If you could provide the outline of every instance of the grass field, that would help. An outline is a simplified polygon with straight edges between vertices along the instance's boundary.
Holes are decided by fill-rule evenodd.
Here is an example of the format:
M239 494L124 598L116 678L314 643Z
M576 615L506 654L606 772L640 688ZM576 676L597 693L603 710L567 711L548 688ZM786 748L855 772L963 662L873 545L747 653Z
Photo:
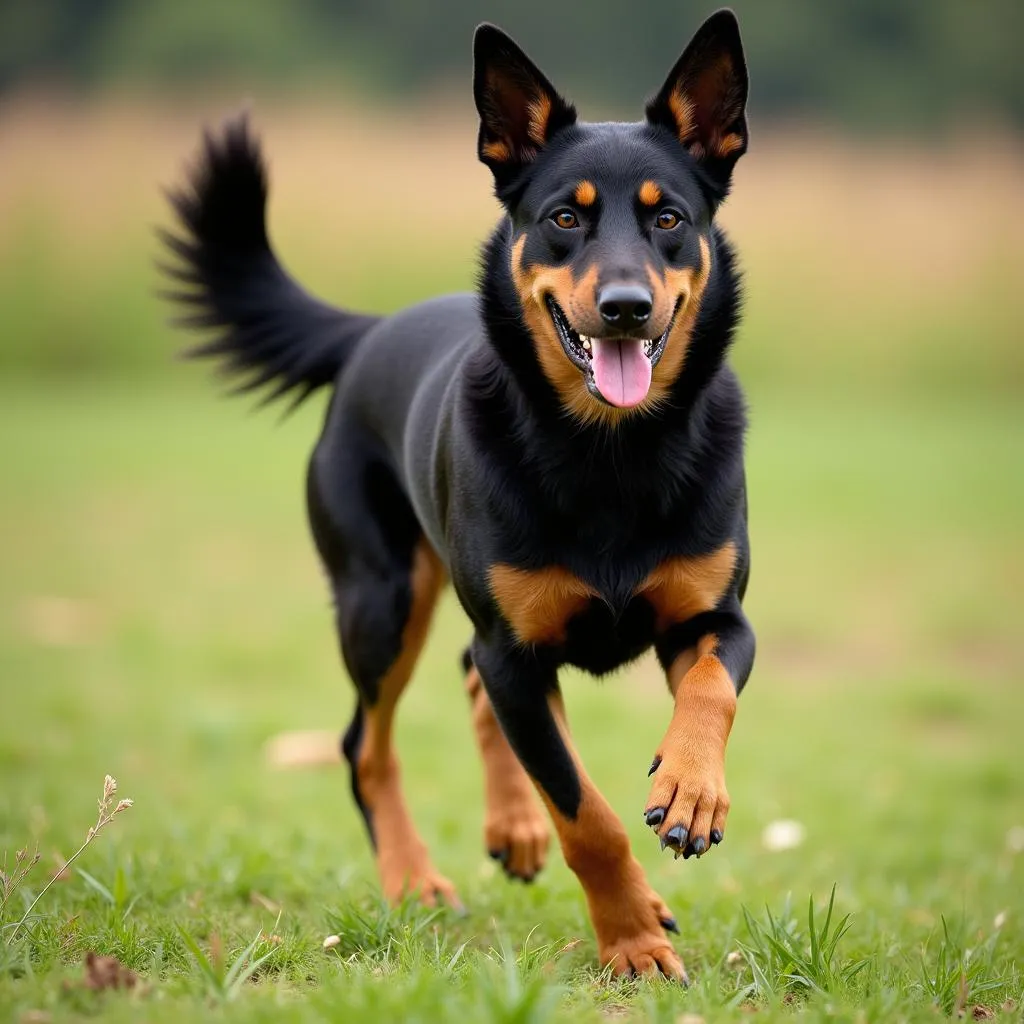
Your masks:
M1024 240L1019 155L870 153L834 142L811 194L798 201L792 169L814 140L780 144L746 172L728 218L745 254L751 302L737 357L752 399L749 469L754 567L747 607L760 637L757 668L741 701L728 762L732 809L727 842L697 863L663 857L641 819L650 757L671 707L651 662L599 684L573 676L564 683L575 737L592 774L630 829L639 858L681 922L677 943L695 983L688 992L657 981L611 983L599 973L581 891L556 854L533 887L508 884L482 852L482 787L456 660L468 627L449 598L401 712L398 741L414 813L439 867L460 886L468 916L379 906L369 850L340 766L281 772L266 762L264 743L282 730L342 727L353 698L337 657L327 596L305 529L301 479L323 407L318 400L285 422L218 400L198 370L169 362L174 341L158 320L145 224L158 217L154 183L171 179L192 135L186 118L150 125L139 110L76 113L30 110L0 118L6 160L0 172L0 296L5 310L0 374L0 851L39 846L41 861L2 914L0 1014L11 1020L446 1020L526 1022L599 1019L917 1021L965 1013L1019 1022L1024 991L1024 636L1022 629L1024 426L1021 409ZM326 113L289 122L278 112L268 134L279 171L274 220L286 260L322 292L382 309L471 279L471 247L494 210L454 127L418 124L415 140L438 147L431 183L439 193L399 264L378 244L369 205L396 224L395 173L361 155L339 183ZM12 925L92 824L105 772L136 802L104 830L16 935ZM81 984L86 952L113 955L143 978L141 990L92 993ZM852 916L833 954L809 963L808 899L816 906L815 932L834 885L836 917ZM764 830L783 819L803 826L800 845L773 851ZM82 141L79 176L60 176L47 156ZM426 241L452 207L461 211L428 269ZM384 136L359 121L348 136L386 150ZM952 205L964 193L978 197L969 217ZM249 981L228 970L264 958ZM351 196L357 172L372 198Z

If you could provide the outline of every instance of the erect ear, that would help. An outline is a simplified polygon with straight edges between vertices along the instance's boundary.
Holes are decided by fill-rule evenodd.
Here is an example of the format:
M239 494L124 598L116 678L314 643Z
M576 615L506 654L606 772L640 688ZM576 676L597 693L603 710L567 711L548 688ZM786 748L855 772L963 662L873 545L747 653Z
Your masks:
M559 95L548 80L511 38L495 26L484 23L477 28L474 39L474 97L481 120L478 141L479 159L491 168L499 189L510 182L524 165L529 163L556 132L576 122L575 108Z
M646 112L649 123L666 126L717 181L726 189L735 161L746 151L748 138L745 110L748 88L748 79L737 20L732 11L724 9L710 16L699 29L673 68L658 94L647 105Z

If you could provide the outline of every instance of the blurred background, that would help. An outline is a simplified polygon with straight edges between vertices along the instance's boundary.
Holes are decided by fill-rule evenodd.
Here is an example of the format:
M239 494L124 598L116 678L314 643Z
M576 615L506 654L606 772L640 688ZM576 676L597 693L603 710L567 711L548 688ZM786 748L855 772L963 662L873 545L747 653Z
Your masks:
M473 25L486 18L509 30L589 119L635 118L713 3L414 2L410 0L7 0L0 3L0 763L0 824L90 803L96 780L110 770L137 801L136 826L157 851L209 840L208 823L272 844L301 818L306 850L331 864L341 828L367 878L370 861L339 777L297 784L259 771L261 743L280 729L345 723L352 698L337 662L326 594L304 525L302 474L324 408L321 395L288 420L219 398L204 369L173 360L184 339L164 325L152 227L170 223L160 189L179 181L201 131L247 102L271 163L270 229L281 261L317 295L359 309L389 312L429 295L473 286L477 247L498 216L487 170L476 162L470 52ZM890 862L940 895L952 885L1005 886L1009 869L974 861L979 846L998 851L1024 813L1019 731L1024 719L1021 526L1024 500L1024 6L1017 0L736 1L750 66L752 140L721 216L740 251L748 303L733 357L750 397L749 478L754 565L748 605L760 639L759 660L734 733L730 785L739 844L707 870L727 876L764 825L781 816L803 820L822 884L842 875L843 854L885 833L886 848L871 849L880 892ZM458 865L478 857L477 818L463 822L448 806L453 793L480 804L455 662L468 628L450 600L403 713L404 748L428 833ZM669 711L655 668L648 662L601 689L570 678L570 707L597 777L637 831L646 764ZM441 764L437 744L462 753ZM756 885L786 880L763 870Z

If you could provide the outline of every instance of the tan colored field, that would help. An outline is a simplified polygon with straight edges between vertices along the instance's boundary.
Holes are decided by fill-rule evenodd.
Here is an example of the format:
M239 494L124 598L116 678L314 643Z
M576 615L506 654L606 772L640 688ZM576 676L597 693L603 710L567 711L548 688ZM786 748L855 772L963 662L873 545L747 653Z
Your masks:
M972 382L1017 390L1024 381L1024 349L1019 343L1024 321L1024 150L1019 143L986 137L962 138L932 149L888 143L867 144L807 130L755 126L754 146L739 168L733 196L721 215L740 247L748 282L748 328L739 359L753 375L820 387L841 372L868 384L906 386L921 374L960 387ZM486 170L474 160L475 127L467 103L426 102L421 112L362 111L307 102L256 108L253 113L272 165L271 223L281 255L297 276L326 297L389 310L426 295L472 285L476 248L498 214ZM183 162L196 148L200 126L236 106L218 99L184 108L121 99L86 106L26 97L0 109L0 268L0 294L20 321L17 279L42 295L52 288L88 322L105 313L120 285L135 290L134 306L154 282L146 263L155 250L149 228L167 219L158 187L180 181ZM25 324L38 346L60 345L66 321L40 322L38 308ZM73 363L123 348L130 366L140 358L107 333ZM129 309L125 326L139 334Z

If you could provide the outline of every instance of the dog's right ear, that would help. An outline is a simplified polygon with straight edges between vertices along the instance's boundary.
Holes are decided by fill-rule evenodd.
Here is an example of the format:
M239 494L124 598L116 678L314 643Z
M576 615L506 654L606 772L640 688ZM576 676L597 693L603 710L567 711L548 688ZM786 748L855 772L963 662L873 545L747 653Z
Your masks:
M576 109L558 94L544 75L509 36L495 26L484 23L477 28L474 39L474 97L481 121L478 142L478 158L492 170L499 191L513 180L525 165L531 162L556 132L576 122Z
M701 165L712 180L716 181L722 195L727 192L734 164L747 149L748 131L745 111L748 89L748 77L737 20L732 10L723 9L710 16L699 29L672 70L658 94L648 104L646 110L648 122L666 127Z

